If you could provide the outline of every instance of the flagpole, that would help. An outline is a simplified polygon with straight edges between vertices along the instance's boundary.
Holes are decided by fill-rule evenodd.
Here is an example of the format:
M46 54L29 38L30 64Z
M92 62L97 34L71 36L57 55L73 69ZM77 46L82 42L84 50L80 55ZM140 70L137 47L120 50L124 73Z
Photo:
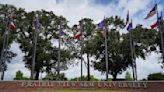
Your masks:
M0 63L1 64L2 64L3 60L4 51L6 39L6 30L4 33L3 39L4 38L3 40L3 44L1 52ZM2 67L3 66L1 66L1 67Z
M129 32L130 43L131 55L132 64L133 76L133 80L135 80L135 76L134 65L134 59L133 55L134 57L133 52L132 39L132 34L131 33L132 29L130 29Z
M59 35L58 33L59 40L58 41L59 45L58 52L58 61L57 66L58 64L57 73L57 79L59 82L60 78L60 59L61 55L60 46L60 42L61 38L60 35L61 37L60 33L61 29L61 25L60 24L59 31Z
M33 49L32 60L32 68L31 75L31 79L34 79L35 69L35 62L36 50L37 36L37 31L36 33L37 30L35 28L34 36L34 40L32 41L34 41L33 45Z
M134 52L133 47L132 34L132 29L130 29L129 32L130 45L131 54L132 66L133 76L133 80L135 80L135 75L134 62ZM132 22L132 21L131 20L131 22Z
M161 29L160 30L160 36L161 42L162 54L163 62L164 60L164 50L163 37L163 33ZM160 24L160 26L161 26L161 25Z
M163 22L163 16L161 11L161 36L162 45L163 57L163 62L164 60L164 45L163 41L164 43L163 38L163 31L162 30L164 30L164 22L163 24L164 20Z
M137 70L136 59L135 48L134 41L133 44L133 48L134 52L133 50L134 60L134 68L135 74L134 72L135 76L135 81L137 81ZM132 37L132 39L133 39L133 38Z
M4 55L4 51L6 40L6 31L4 34L3 47L2 48L0 60L1 60L0 63L0 72L2 72L1 76L1 80L3 80L4 72L3 74L4 68L4 59L3 61Z
M133 36L133 31L132 29L131 34L132 44L133 56L134 69L134 73L135 77L134 76L136 82L137 80L137 71L136 58L136 54L134 41ZM131 21L132 23L132 20Z
M7 52L8 48L9 38L10 29L9 28L10 25L9 23L7 32L6 36L6 40L5 47L4 58L3 63L4 61L4 68L2 74L2 81L4 79L4 75L6 64L5 62L7 58ZM10 19L9 18L9 22L10 24Z
M35 65L36 51L37 40L39 28L35 27L34 38L33 42L34 40L33 44L33 48L32 61L32 66L31 75L31 79L34 79L35 69ZM36 21L37 21L37 20L36 19Z
M107 39L107 30L108 32L106 23L103 24L105 24L105 36L104 34L105 38L105 55L106 67L106 81L108 81L108 72L109 74L108 69L109 71L108 66L108 52ZM105 22L105 18L104 17L104 22Z
M162 28L163 30L163 26L162 23L163 25L162 16L163 18L162 13L161 11L161 20L158 20L158 11L157 13L157 17L158 27L160 34L161 44L162 54L163 62L164 60L164 48L163 37L163 33Z
M5 66L5 53L6 55L5 51L7 46L5 45L7 45L6 41L8 37L8 31L9 21L8 16L5 16L6 20L6 28L4 34L4 38L3 45L1 53L1 70L2 68L1 72L2 72L1 76L1 80L5 79L4 78L4 72L5 68L4 70ZM7 18L6 19L6 17L7 17Z
M4 73L6 65L5 61L7 57L8 41L9 39L10 28L9 30L10 26L9 28L11 20L9 17L10 16L5 16L6 20L6 28L4 34L4 38L2 50L1 55L1 63L2 67L1 65L2 70L1 79L2 81L4 78Z
M161 29L163 29L163 27L162 23L163 25L162 16L163 18L162 13L161 11L161 20L158 19L159 15L158 17L158 6L156 7L157 9L156 8L157 12L157 27L159 31L160 35L161 44L162 54L162 58L164 62L164 48L163 37L163 33Z
M2 72L1 76L1 80L5 79L4 78L5 64L6 56L5 58L6 52L5 54L6 50L6 47L7 43L6 45L7 36L8 34L6 29L5 36L3 44L4 48L3 46L2 51L1 55L2 53L1 60L1 66L2 64L1 68L2 68L1 72ZM5 51L4 52L4 50L5 50Z
M133 36L133 31L131 31L132 46L134 47L132 47L133 53L133 58L134 70L134 76L135 74L134 80L137 81L137 71L136 58L135 46Z
M81 37L80 35L81 44L80 42L81 48L81 53L80 51L81 57L81 81L83 81L83 57L82 59L83 51L83 36L82 38L84 29L83 22L82 20L82 24L80 25L80 29Z

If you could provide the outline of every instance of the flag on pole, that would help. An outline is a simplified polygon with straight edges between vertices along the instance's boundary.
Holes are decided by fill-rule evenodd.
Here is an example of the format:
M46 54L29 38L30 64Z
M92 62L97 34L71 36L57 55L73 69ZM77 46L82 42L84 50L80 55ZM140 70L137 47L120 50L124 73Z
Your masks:
M147 15L144 19L147 19L153 16L157 13L157 3L153 8Z
M161 16L159 17L158 17L157 21L151 25L150 24L151 29L155 29L158 25L158 22L159 24L162 19L162 16Z
M59 30L59 35L61 36L65 35L65 33L62 28Z
M152 28L150 29L155 29L157 26L157 22L156 22L150 26Z
M79 39L80 39L81 33L79 30L74 36L74 38Z
M9 22L9 27L11 31L14 31L16 27L13 21L13 14L11 14L9 18L10 19Z
M76 27L75 31L76 29L76 34L74 36L75 39L80 39L81 34L81 30L80 27Z
M97 24L97 28L99 29L103 29L103 28L105 25L104 20L103 20Z
M125 27L128 25L129 21L129 12L128 10L126 18Z
M38 18L36 18L33 22L33 29L40 29L41 25Z
M103 29L105 26L105 21L104 20L105 18L97 24L96 25L96 30ZM101 31L102 36L104 37L105 33L104 29L103 31Z
M10 30L13 31L14 31L16 27L13 21L10 21Z
M130 22L127 28L128 31L132 29L133 25L132 27L132 22Z

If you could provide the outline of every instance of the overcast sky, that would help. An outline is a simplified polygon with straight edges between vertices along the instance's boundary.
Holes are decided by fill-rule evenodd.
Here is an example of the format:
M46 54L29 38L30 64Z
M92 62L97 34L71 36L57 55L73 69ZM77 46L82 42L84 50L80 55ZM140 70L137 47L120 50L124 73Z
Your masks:
M39 10L43 9L48 11L52 11L57 15L61 15L65 17L69 21L69 25L72 26L73 24L77 24L79 20L86 17L88 18L92 18L94 21L94 23L98 23L100 21L105 17L103 16L109 17L115 15L117 15L125 19L127 11L129 10L130 14L130 16L133 20L133 24L135 25L137 24L141 24L145 27L150 27L148 26L155 22L155 17L150 18L152 19L144 20L144 18L148 12L152 9L156 2L157 4L158 2L158 10L163 12L164 8L164 1L162 0L0 0L0 4L11 4L19 8L19 7L23 8L27 11L32 11ZM153 52L154 53L150 53L147 57L146 60L142 60L141 58L137 58L137 68L138 78L141 79L146 78L148 74L158 72L163 72L163 71L160 67L161 64L159 64L161 55ZM15 75L16 70L20 70L24 73L25 77L30 75L30 71L29 71L24 67L24 63L22 61L23 57L23 53L19 49L19 44L14 43L11 47L11 48L14 52L18 53L17 57L13 58L12 63L8 64L8 69L5 73L5 80L12 80ZM65 72L67 77L69 78L78 77L80 76L80 67L73 67L71 66L67 71L63 71ZM101 75L101 73L97 71L92 68L91 70L91 74L100 79L105 77L105 75ZM124 77L125 72L123 74L118 76L119 78ZM85 66L84 73L85 76L87 72ZM131 72L130 68L128 70ZM123 30L121 31L125 31L127 30Z

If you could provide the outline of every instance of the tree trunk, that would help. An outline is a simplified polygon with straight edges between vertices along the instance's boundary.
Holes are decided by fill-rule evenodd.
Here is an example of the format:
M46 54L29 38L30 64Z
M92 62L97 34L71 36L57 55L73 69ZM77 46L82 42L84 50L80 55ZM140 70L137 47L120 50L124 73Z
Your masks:
M35 80L39 80L39 74L40 72L38 68L36 71Z
M1 80L4 80L4 69L1 75Z
M90 81L91 77L90 79L90 65L89 54L87 52L87 66L88 64L87 69L88 67L87 71L88 69L87 74L88 72L87 76L87 78L88 76L87 81Z
M113 77L113 81L116 81L117 79L117 73L113 73L112 75Z

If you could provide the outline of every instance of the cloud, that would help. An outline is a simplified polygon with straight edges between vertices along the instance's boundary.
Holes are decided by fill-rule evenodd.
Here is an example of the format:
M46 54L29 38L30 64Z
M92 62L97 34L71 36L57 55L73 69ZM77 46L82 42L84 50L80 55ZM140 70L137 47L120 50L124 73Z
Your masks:
M154 52L153 52L145 59L147 60L144 60L140 58L137 59L137 68L139 79L143 78L147 78L147 75L152 74L150 73L163 72L164 73L160 66L162 65L159 63L159 59L161 56L161 54L158 54Z
M39 10L44 9L48 11L52 11L56 14L58 15L62 15L68 19L70 25L77 24L79 20L85 17L92 18L97 21L98 20L102 19L105 16L103 15L107 15L108 12L105 12L108 10L109 12L110 8L102 6L96 6L92 4L92 6L89 1L90 0L63 0L63 3L59 4L56 4L55 0L47 0L45 3L45 0L18 0L20 1L16 0L0 0L0 2L3 4L7 4L5 3L15 5L16 7L20 7L25 8L26 12L27 11Z
M29 77L30 76L30 72L26 67L25 69L25 65L23 61L23 57L24 55L19 48L19 44L18 44L14 42L11 46L10 50L11 50L15 53L17 53L17 56L12 59L11 63L8 63L8 68L6 72L5 70L4 80L11 80L15 77L15 73L19 70L25 75L23 76Z
M109 16L118 15L124 18L126 17L126 13L129 9L130 13L130 17L131 15L134 19L135 23L133 24L137 24L140 23L144 24L145 23L138 21L138 18L142 21L144 18L144 17L146 14L147 13L143 11L147 11L148 12L152 7L152 3L151 5L152 0L120 0L116 2L112 1L106 5L102 4L98 4L102 2L94 0L62 0L58 3L56 3L56 0L46 0L46 3L45 0L0 0L1 3L4 4L11 4L17 6L15 7L20 7L25 8L26 11L40 10L43 9L49 11L53 11L55 14L60 15L61 15L67 18L69 22L70 27L71 26L74 24L78 24L78 21L83 18L85 17L92 18L94 21L95 22L99 21L104 18L104 16L108 17ZM106 0L102 1L105 2L105 1ZM138 17L136 18L133 17ZM162 6L158 6L160 7ZM163 8L159 8L161 9ZM98 3L95 3L96 2Z
M18 62L13 64L8 64L8 70L6 71L4 77L5 75L4 80L12 80L15 76L16 72L19 70L25 75L23 76L29 77L30 75L30 71L26 68L25 68L23 63L22 62Z
M56 0L8 0L0 0L1 5L2 4L11 4L17 7L25 8L26 11L32 11L39 10L43 9L49 11L53 11L55 14L64 16L69 21L69 25L71 26L78 23L79 20L85 17L90 18L94 20L94 24L100 21L105 17L103 16L107 17L115 15L121 16L121 18L125 19L126 17L127 10L131 11L130 12L130 15L133 20L133 25L139 24L143 24L145 28L146 27L147 27L156 20L156 17L152 17L154 18L148 20L144 20L144 18L153 6L154 4L153 0L120 0L114 1L114 0L107 4L102 3L100 4L94 0L57 0L60 2L56 2ZM160 64L157 64L159 56L161 55L153 53L151 55L147 57L146 61L143 60L139 58L137 60L137 68L139 79L146 78L146 76L150 73L163 71L160 67ZM22 70L23 73L27 76L29 76L30 72L24 67L24 63L22 61L23 55L21 51L20 51L18 47L19 45L14 44L11 49L15 52L17 52L18 56L14 58L13 59L11 64L9 64L8 69L5 74L7 80L12 79L14 75L17 70ZM69 70L65 71L66 75L68 78L79 77L80 75L80 66L71 68L70 66ZM101 75L101 73L91 68L92 74L97 78L105 78L105 75ZM164 9L162 5L163 3L159 4L159 10L160 10ZM125 71L123 74L118 76L119 77L123 78L125 74ZM84 68L84 75L88 74L87 73L86 68ZM162 0L158 1L162 2ZM131 71L131 69L128 70Z

